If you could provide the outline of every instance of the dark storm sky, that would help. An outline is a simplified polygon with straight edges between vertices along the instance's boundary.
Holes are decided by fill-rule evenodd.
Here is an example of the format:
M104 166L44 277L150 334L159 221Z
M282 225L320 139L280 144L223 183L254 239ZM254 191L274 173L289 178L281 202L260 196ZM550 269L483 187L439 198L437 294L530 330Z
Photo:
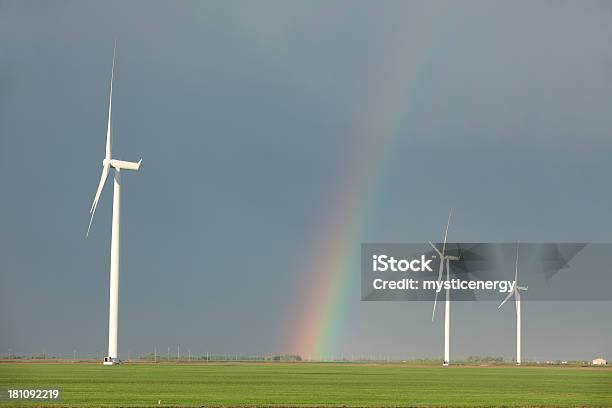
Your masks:
M612 7L610 2L546 1L352 2L220 1L198 2L46 2L0 1L0 352L94 352L106 349L111 186L106 185L89 240L83 238L103 156L113 39L118 39L114 110L114 156L127 160L144 159L141 172L124 175L119 352L182 347L193 352L283 352L302 306L306 265L311 261L354 151L378 142L389 144L377 160L363 216L364 234L353 241L416 242L441 239L449 207L456 209L449 239L456 241L612 241L612 187ZM384 354L396 358L438 357L442 349L442 322L431 323L429 303L361 303L357 284L347 320L342 322L342 354ZM534 359L612 357L611 303L575 302L530 302L524 308L524 356ZM453 355L513 355L514 311L488 303L458 303L453 310ZM366 134L356 124L378 111L379 127L390 134ZM390 101L385 93L409 79L411 89Z

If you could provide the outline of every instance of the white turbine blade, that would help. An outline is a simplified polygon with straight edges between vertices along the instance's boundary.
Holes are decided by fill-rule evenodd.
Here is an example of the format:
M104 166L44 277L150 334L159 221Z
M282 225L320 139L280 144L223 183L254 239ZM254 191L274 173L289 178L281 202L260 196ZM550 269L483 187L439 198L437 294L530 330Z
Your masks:
M432 323L434 320L435 314L437 302L438 293L436 290L435 296L433 308L432 313Z
M438 248L430 241L429 242L430 246L438 253L441 258L442 256L442 254Z
M444 237L443 245L441 253L430 241L430 245L437 251L440 256L440 265L438 278L438 282L440 282L442 278L444 265L444 257L447 240L449 226L452 214L452 208L451 208L447 222ZM432 313L432 321L434 320L436 307L437 303L438 291L436 287L436 291Z
M441 257L440 262L439 274L438 277L437 282L440 282L442 278L444 266L444 259L442 258ZM432 313L432 321L434 320L438 294L437 285L436 287L436 291L435 295L433 308Z
M515 292L513 291L511 291L501 303L498 307L499 310L512 296Z
M444 268L444 260L443 257L440 261L440 264L438 278L437 280L438 282L442 280Z
M94 212L102 190L105 181L108 175L109 170L109 166L105 164L102 171L101 176L97 190L95 195L94 200L90 209L90 213Z
M109 161L111 162L110 163L113 167L121 169L134 170L138 171L141 164L142 160L141 158L138 162L133 162L118 160L113 159Z
M113 86L115 63L116 39L115 44L113 52L113 61L111 75L110 87L109 106L108 114L107 133L105 159L109 160L111 159L112 141L111 116L112 118L112 100Z
M517 283L518 275L518 263L519 249L519 245L517 241L516 253L515 268L515 280L514 278L515 284Z
M447 222L446 228L445 231L444 239L443 243L442 256L444 255L447 241L447 238L449 226L452 214L452 208L451 208Z
M88 237L97 205L102 191L109 172L109 165L104 165L99 183L92 205L90 209L90 213L91 215L89 225L87 230L86 237Z

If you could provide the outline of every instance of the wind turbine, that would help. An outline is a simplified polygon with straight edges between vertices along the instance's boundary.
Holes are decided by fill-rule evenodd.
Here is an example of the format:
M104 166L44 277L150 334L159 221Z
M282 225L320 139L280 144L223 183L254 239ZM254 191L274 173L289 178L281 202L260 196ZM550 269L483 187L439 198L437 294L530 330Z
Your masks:
M444 236L443 246L441 252L433 243L429 242L429 243L438 254L440 258L440 264L438 278L437 282L441 282L442 280L444 269L444 265L446 262L446 281L450 281L450 267L449 265L450 261L459 260L459 256L452 256L446 255L446 249L448 230L452 214L452 210L451 208L449 215ZM443 365L446 366L450 365L450 288L446 288L445 309L444 338L444 358ZM432 314L432 321L434 320L437 302L438 290L436 290Z
M515 299L516 319L516 365L521 365L521 296L520 291L526 291L529 287L524 287L518 286L518 265L519 245L517 242L516 254L515 269L514 286L514 290L508 294L498 307L499 310L514 294Z
M109 335L108 354L104 359L104 365L111 365L119 363L117 348L118 318L119 277L120 263L120 207L121 185L121 170L139 170L142 159L136 163L127 161L117 160L112 158L112 128L111 124L112 108L112 97L115 66L115 62L116 40L113 52L113 61L111 74L109 104L106 144L106 148L101 177L97 189L90 211L91 216L86 236L88 237L97 205L111 167L114 168L113 210L112 221L110 276L109 321Z

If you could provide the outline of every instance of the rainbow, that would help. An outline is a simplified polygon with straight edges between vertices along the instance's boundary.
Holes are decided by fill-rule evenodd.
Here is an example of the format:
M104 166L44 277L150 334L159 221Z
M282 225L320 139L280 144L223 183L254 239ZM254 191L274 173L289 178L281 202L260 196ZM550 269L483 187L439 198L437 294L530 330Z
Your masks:
M285 347L288 352L299 354L308 359L324 359L338 355L348 323L351 304L360 301L360 247L363 238L377 183L384 174L384 166L403 118L409 112L419 77L426 68L430 56L433 31L436 26L429 17L439 17L439 14L426 9L425 16L418 16L408 32L399 33L384 53L385 59L368 77L376 78L365 91L365 96L359 99L367 102L366 109L358 109L361 113L355 116L353 134L356 142L352 147L350 163L338 179L339 189L331 200L332 206L323 219L323 226L316 242L314 252L317 256L304 272L303 297L298 299L298 312ZM406 38L419 39L411 41Z

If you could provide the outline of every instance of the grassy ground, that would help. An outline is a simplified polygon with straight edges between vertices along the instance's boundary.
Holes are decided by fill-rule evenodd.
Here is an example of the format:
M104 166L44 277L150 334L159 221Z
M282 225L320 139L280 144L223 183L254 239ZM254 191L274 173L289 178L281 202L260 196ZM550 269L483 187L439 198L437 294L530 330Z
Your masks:
M61 387L64 391L64 401L54 404L61 406L158 406L158 399L165 406L360 406L484 407L583 406L612 407L612 369L509 367L477 368L473 367L419 367L389 364L263 363L211 363L184 365L159 364L128 365L107 367L97 364L7 364L0 364L0 387L28 388ZM25 406L23 402L16 403L0 402L0 406Z

